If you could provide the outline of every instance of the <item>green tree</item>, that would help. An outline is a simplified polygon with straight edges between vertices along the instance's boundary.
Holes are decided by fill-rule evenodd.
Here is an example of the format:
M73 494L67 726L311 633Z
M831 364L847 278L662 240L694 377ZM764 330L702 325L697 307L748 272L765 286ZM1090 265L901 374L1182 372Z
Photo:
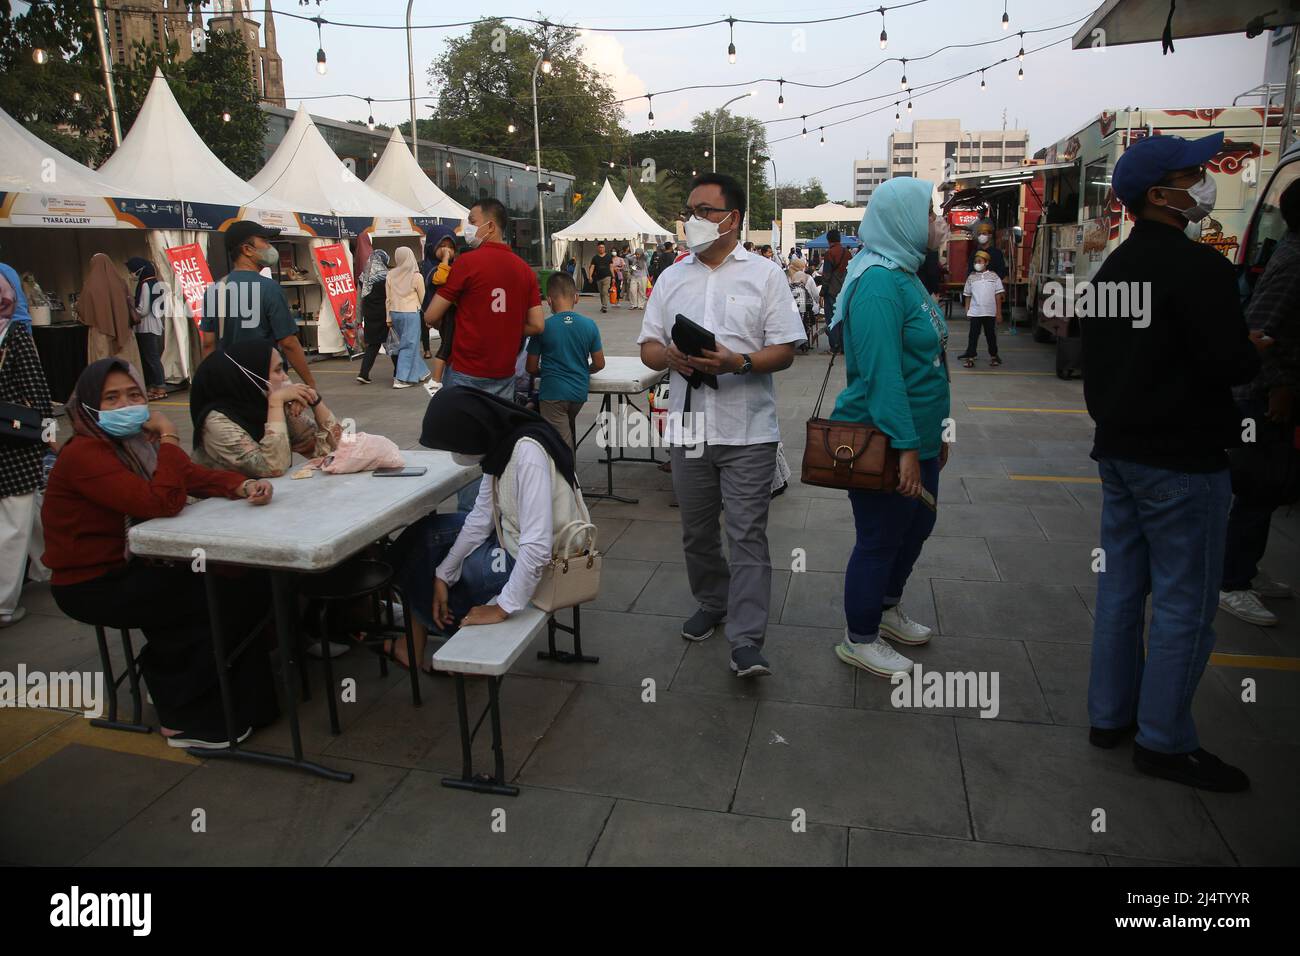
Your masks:
M427 70L439 95L432 119L418 122L419 134L437 141L527 163L535 160L532 106L532 76L539 57L547 50L552 72L538 74L538 110L543 167L573 174L580 187L599 177L602 166L608 171L610 144L620 139L623 114L606 77L584 62L584 50L576 31L564 28L521 30L495 19L477 22L466 36L447 38L442 55Z
M209 34L204 52L195 53L183 62L177 62L178 47L173 42L165 51L154 44L136 46L133 69L118 74L118 104L125 136L144 102L155 68L161 69L185 115L200 137L221 161L242 178L251 178L262 166L267 123L266 115L259 107L259 100L249 68L248 49L242 37L234 33L218 32Z
M24 14L13 16L12 0L0 0L0 106L33 134L63 152L84 163L97 163L113 146L106 132L107 106L100 73L100 60L95 35L91 5L83 0L55 0L30 6ZM47 62L37 65L32 52L38 48L44 51Z

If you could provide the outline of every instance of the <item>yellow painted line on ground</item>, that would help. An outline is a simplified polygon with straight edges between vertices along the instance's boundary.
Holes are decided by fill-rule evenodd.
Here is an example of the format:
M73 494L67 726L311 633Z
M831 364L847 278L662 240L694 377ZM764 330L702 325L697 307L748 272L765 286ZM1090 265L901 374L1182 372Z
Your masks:
M196 766L201 761L182 750L169 747L158 733L140 734L95 728L83 717L50 711L71 719L60 721L52 731L41 734L0 762L0 786L6 784L70 745L83 745L132 755L148 757Z
M189 406L190 402L178 402L172 401L155 400L148 403L154 405L185 407Z
M1217 666L1249 668L1289 671L1300 671L1300 658L1296 657L1266 656L1220 653L1212 653L1210 659L1210 663Z
M1008 476L1011 480L1028 481L1058 482L1086 484L1101 484L1101 479L1092 477L1077 477L1012 474Z
M966 407L970 411L1022 412L1028 413L1063 414L1087 414L1087 409L1062 409L1040 408L1006 407L970 405Z

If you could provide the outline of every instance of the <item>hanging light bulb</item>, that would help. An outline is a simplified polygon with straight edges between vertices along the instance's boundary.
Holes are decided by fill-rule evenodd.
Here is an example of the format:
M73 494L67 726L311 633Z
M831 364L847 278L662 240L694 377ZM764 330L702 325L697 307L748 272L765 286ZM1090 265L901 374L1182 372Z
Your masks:
M908 85L906 74L906 66L907 58L902 58L902 74L900 82L900 89L906 89Z
M710 154L710 150L706 149L704 151L704 158L708 158Z
M316 57L316 70L318 74L325 75L327 71L327 61L325 52L323 49L323 39L321 35L321 30L324 20L319 17L314 18L318 29L318 49Z
M507 132L511 134L516 133L516 127L512 122L507 125Z
M987 90L987 86L984 77L984 71L985 70L981 69L981 81L980 88L982 92Z
M72 96L73 104L79 104L82 100L82 94L78 91L74 91Z
M896 122L900 120L901 116L899 112L896 107L896 117L895 115ZM896 106L897 108L897 103Z
M43 48L38 46L33 49L32 54L33 61L38 65L44 65L48 59L47 51Z
M445 162L445 167L447 168L451 168L452 164L449 160Z
M1024 80L1024 71L1022 66L1018 71L1018 80Z
M821 134L819 143L820 147L825 145L824 131L824 127L818 127Z
M540 66L541 72L548 75L552 73L553 69L553 65L549 58L549 51L543 53L543 58Z
M376 125L373 115L372 98L366 96L365 101L367 102L369 114L367 121L367 128L373 131Z
M882 17L882 27L879 39L880 49L885 50L888 44L888 36L886 31L884 21L885 9L882 5L878 11Z
M806 125L806 115L800 117L803 122L803 126L801 134L802 138L806 139L807 134Z
M648 124L650 128L653 128L655 123L655 119L653 111L652 99L652 95L647 95L647 99L649 107L648 118Z
M1023 62L1025 54L1023 45L1023 41L1024 31L1020 31L1019 34L1021 42L1020 48L1018 54L1018 60Z
M1009 17L1007 11L1007 2L1004 0L1004 11L1001 20L1002 29L1005 31L1009 29Z
M909 87L907 91L909 98L907 105L907 110L910 114L913 110L912 103L910 98L911 96L911 91Z
M611 169L615 168L615 164L612 160L608 164L609 168Z
M734 43L734 18L728 18L729 30L728 63L731 64L736 64L736 47Z
M232 118L231 114L228 110L224 110L222 114L222 121L227 123L231 122Z
M783 109L784 104L783 89L784 80L780 78L779 84L778 109Z

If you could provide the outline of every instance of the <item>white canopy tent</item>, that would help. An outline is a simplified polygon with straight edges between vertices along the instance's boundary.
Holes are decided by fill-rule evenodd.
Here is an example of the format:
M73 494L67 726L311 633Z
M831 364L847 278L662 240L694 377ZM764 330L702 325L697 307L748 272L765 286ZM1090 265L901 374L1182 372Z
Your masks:
M149 252L160 280L167 289L167 333L163 358L164 370L169 382L190 378L201 353L199 338L193 319L186 315L176 281L164 251L169 248L197 242L207 256L210 231L222 229L240 218L252 218L271 226L290 227L295 225L292 209L271 197L261 196L216 157L189 123L160 70L156 70L144 102L124 141L98 172L138 194L181 203L181 228L150 229Z
M400 132L394 128L385 149L365 184L415 211L419 217L441 220L447 225L453 226L467 217L468 209L447 195L420 168Z
M341 220L345 231L368 231L374 237L419 237L422 233L412 221L416 211L359 180L327 143L304 106L300 106L284 138L264 167L249 183L256 192L270 196L288 205L297 213L333 217ZM323 353L345 352L344 341L327 295L320 294L317 316L317 348ZM351 271L355 272L347 240L312 236L308 244L312 249L338 241L342 246ZM320 278L315 256L309 252L311 271Z
M644 210L629 184L621 204L633 221L641 224L643 236L652 241L675 238L675 233L662 227Z
M581 274L599 242L623 242L639 248L643 242L644 224L633 219L615 194L607 179L600 192L581 218L552 236L554 261L558 266L564 263L570 252L577 257Z

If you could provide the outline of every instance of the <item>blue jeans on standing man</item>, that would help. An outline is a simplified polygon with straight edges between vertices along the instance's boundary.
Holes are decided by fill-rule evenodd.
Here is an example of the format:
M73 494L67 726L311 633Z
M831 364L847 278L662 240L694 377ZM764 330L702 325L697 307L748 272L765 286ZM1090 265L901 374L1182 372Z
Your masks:
M1137 745L1169 755L1193 752L1200 746L1191 713L1192 699L1216 640L1212 624L1218 605L1231 491L1228 469L1205 473L1187 473L1114 459L1099 460L1103 491L1100 546L1106 563L1098 578L1088 703L1091 726L1112 730L1138 722ZM1147 593L1152 597L1152 618L1144 652L1143 629Z
M913 567L936 522L936 513L920 500L893 493L852 490L848 492L853 511L857 539L846 569L844 605L849 637L855 643L871 643L877 639L883 609L898 605ZM937 498L940 467L938 457L920 462L922 486Z

